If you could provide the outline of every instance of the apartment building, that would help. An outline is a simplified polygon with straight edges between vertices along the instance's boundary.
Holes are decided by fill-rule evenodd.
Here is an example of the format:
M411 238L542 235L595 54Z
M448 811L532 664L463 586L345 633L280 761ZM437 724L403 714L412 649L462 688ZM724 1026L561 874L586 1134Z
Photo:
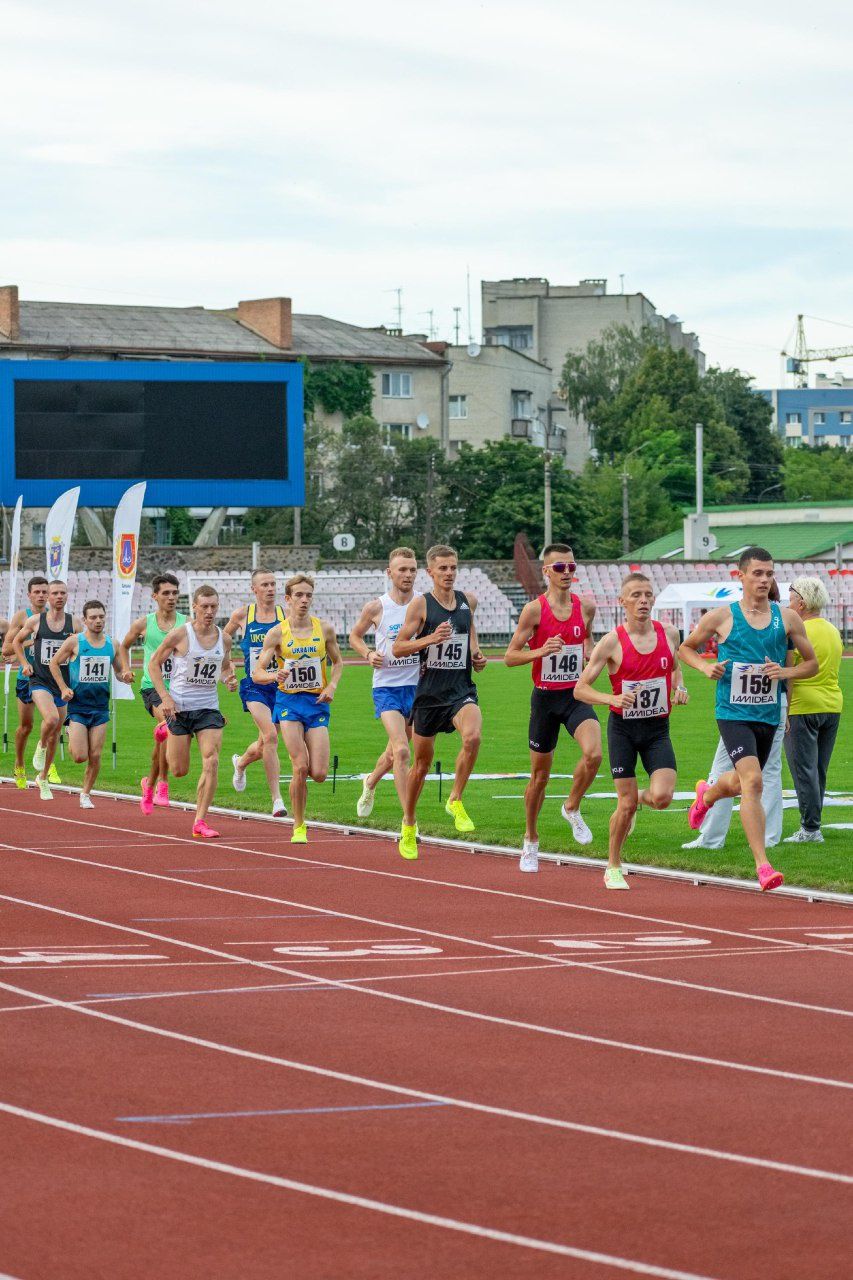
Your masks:
M527 440L544 448L553 380L551 370L525 353L503 345L486 346L471 344L448 347L447 354L452 364L449 375L448 436L451 456L455 456L463 442L477 448L490 441L505 439ZM564 414L556 412L551 414L551 451L565 453L565 425L562 421Z
M814 387L765 389L758 392L770 401L773 411L773 426L786 447L830 446L853 447L853 379L840 373L829 376L820 373L816 375Z

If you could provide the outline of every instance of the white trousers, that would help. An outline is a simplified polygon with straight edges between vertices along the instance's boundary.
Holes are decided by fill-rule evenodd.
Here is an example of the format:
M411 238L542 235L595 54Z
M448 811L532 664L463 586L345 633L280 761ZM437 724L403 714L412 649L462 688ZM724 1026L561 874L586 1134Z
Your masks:
M785 727L785 709L774 738L769 756L763 770L763 782L762 805L764 809L766 822L765 843L768 848L777 845L781 840L783 815L782 774L782 758ZM733 813L734 800L729 797L717 801L709 811L700 829L702 846L719 850L724 845ZM733 765L724 745L720 738L708 778L709 783L715 783L721 775L733 769Z

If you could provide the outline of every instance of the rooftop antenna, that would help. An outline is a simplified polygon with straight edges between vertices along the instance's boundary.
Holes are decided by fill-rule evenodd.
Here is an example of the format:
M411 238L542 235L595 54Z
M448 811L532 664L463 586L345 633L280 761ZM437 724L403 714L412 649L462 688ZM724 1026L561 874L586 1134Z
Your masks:
M624 283L625 277L624 273L620 273L619 277L620 281L620 293L624 294L625 290L624 289Z
M466 266L467 305L468 340L471 344L474 340L471 325L471 295L470 272L470 266Z
M454 318L454 332L455 336L454 341L454 345L459 346L460 330L460 317L462 308L459 306L453 306Z
M437 331L434 322L434 309L432 308L418 314L425 315L429 318L428 335L431 341L435 339L437 335Z
M398 287L389 289L384 292L396 294L397 300L395 309L396 313L396 328L402 333L403 326L402 287Z

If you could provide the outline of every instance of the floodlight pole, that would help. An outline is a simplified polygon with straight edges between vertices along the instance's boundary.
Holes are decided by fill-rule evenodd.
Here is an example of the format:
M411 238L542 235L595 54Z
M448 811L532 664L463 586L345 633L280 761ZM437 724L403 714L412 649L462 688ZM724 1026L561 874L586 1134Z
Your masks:
M696 484L696 516L703 514L703 424L697 422L695 426Z

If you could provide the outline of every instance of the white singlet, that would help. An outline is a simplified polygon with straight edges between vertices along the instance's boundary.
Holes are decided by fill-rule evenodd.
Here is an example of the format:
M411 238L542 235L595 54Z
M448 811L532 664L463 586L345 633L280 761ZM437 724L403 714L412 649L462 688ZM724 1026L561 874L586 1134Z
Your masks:
M419 677L419 658L417 654L402 658L393 658L392 649L393 643L404 621L408 605L395 603L388 593L378 598L383 610L375 629L375 650L383 657L383 666L373 670L373 687L393 687L417 685Z
M188 642L187 654L174 653L169 690L178 712L212 709L219 710L218 685L225 654L222 629L218 628L215 643L211 648L201 647L192 624L188 622L185 626Z

